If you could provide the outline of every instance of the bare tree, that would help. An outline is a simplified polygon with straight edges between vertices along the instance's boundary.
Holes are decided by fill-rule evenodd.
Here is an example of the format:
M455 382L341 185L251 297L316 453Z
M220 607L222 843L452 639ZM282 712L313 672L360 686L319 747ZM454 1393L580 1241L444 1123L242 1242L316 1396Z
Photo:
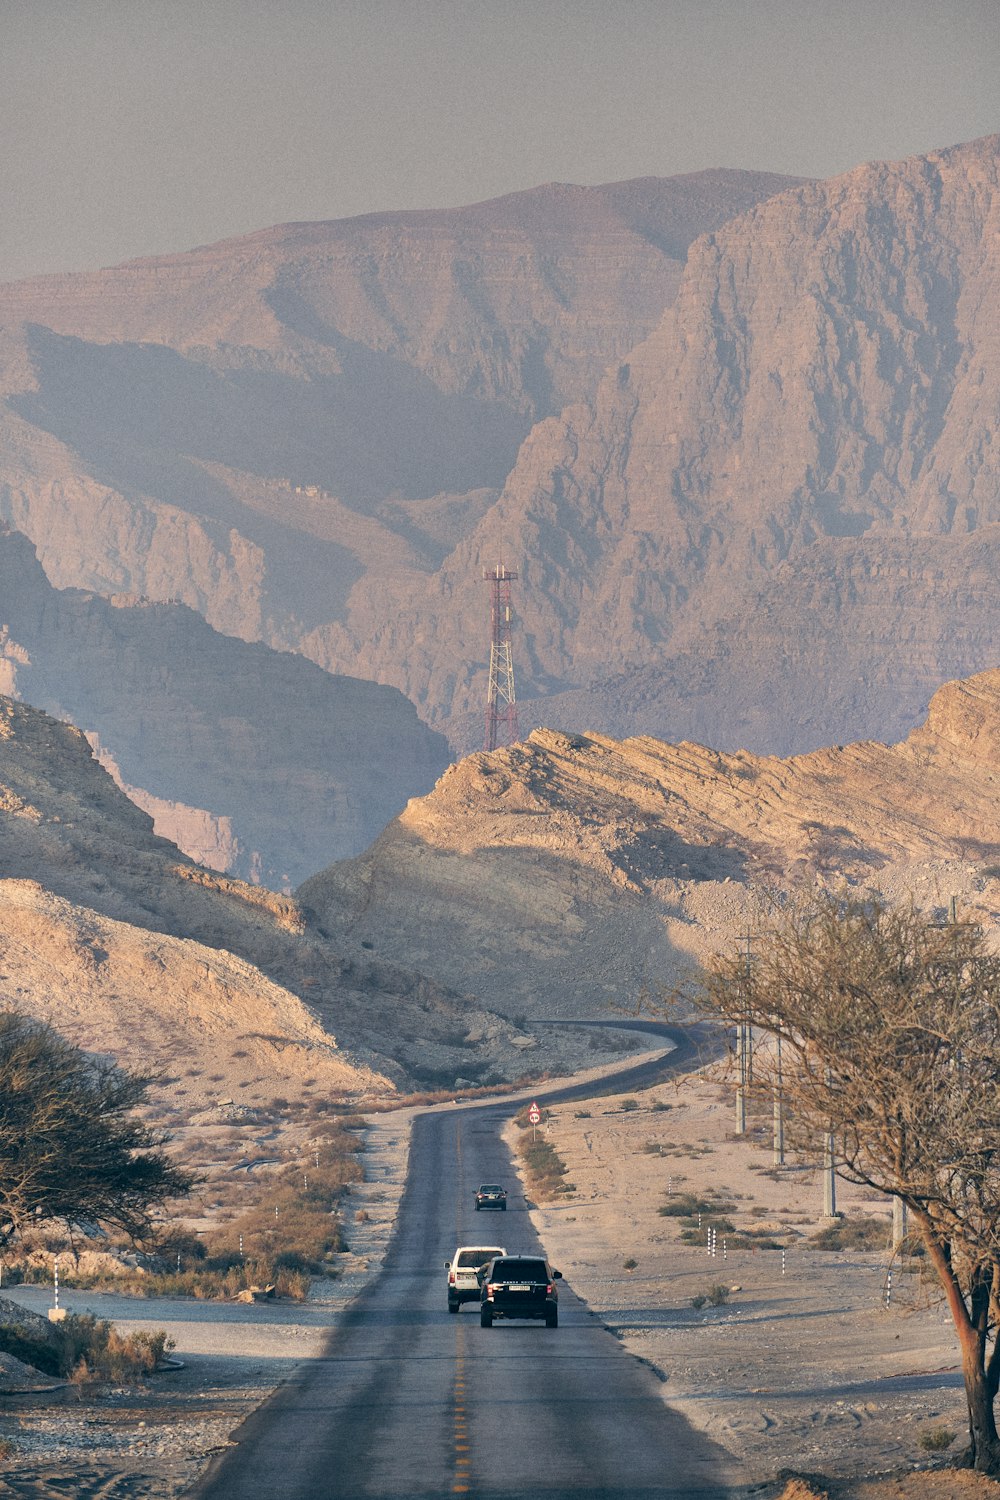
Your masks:
M193 1180L171 1162L161 1149L165 1141L133 1113L144 1100L150 1079L123 1071L109 1061L86 1054L49 1027L14 1012L0 1013L0 1246L19 1236L28 1225L48 1221L62 1222L70 1232L100 1226L119 1229L137 1241L150 1231L155 1214L167 1201L189 1191Z
M780 1039L782 1083L790 1145L816 1157L824 1140L832 1135L837 1175L904 1201L941 1284L958 1334L969 1414L968 1464L985 1473L1000 1474L1000 1448L994 1410L1000 1376L1000 962L978 927L969 924L935 925L913 909L896 909L876 900L845 899L823 894L778 909L756 938L753 965L737 953L716 959L692 999L700 1011L735 1027L750 1023L760 1040L754 1055L753 1088L769 1098L776 1083L776 1039Z

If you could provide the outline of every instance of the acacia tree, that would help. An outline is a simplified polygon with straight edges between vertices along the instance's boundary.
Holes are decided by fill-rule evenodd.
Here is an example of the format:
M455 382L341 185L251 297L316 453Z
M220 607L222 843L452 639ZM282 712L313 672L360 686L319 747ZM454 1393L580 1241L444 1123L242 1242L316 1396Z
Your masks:
M753 964L738 954L716 958L692 999L699 1010L734 1027L751 1025L756 1035L751 1088L770 1097L777 1083L778 1038L787 1136L793 1146L815 1157L822 1141L832 1137L837 1175L903 1200L936 1272L957 1330L968 1407L970 1443L964 1462L985 1473L1000 1474L1000 1447L994 1410L1000 1377L1000 965L977 925L934 925L914 910L822 894L777 909L754 942Z
M0 1247L20 1235L28 1225L51 1220L63 1224L70 1233L99 1226L118 1229L137 1241L149 1234L157 1211L169 1200L189 1192L193 1179L174 1165L161 1149L165 1141L133 1113L146 1097L149 1078L122 1070L110 1061L84 1053L51 1028L15 1012L0 1013Z

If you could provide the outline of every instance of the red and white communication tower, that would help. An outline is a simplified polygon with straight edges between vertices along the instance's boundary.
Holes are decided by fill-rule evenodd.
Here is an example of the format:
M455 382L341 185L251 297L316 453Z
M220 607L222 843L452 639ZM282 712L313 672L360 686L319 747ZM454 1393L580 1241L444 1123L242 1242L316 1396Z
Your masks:
M483 569L483 578L490 586L491 612L491 650L486 712L485 750L491 751L502 745L509 745L518 741L520 737L516 704L511 640L512 612L511 585L518 577L517 572L507 568L501 563L493 569Z

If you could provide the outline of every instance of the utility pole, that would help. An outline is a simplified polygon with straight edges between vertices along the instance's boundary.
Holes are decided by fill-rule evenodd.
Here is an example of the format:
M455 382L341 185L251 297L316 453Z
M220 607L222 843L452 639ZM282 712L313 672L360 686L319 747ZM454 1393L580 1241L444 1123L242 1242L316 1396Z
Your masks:
M894 1251L899 1251L907 1236L908 1229L907 1222L907 1208L905 1202L900 1198L894 1196L892 1200L893 1212L892 1247Z
M775 1035L775 1068L773 1092L773 1164L781 1167L785 1163L783 1096L782 1056L782 1044L780 1032Z
M825 1218L834 1219L838 1217L836 1202L835 1143L834 1133L831 1129L824 1137L824 1163L823 1167L824 1197L823 1213ZM832 1082L832 1073L827 1069L827 1083L829 1087Z
M737 1049L736 1134L745 1134L747 1126L747 1092L752 1079L752 1028L742 1016L737 1025L736 1045ZM752 937L749 933L741 936L740 941L746 941L745 975L744 984L749 987L751 972L752 953L751 949Z

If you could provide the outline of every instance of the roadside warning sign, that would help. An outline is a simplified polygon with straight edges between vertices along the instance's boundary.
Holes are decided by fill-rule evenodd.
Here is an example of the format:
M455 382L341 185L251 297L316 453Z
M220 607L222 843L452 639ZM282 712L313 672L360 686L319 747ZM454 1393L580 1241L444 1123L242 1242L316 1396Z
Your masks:
M541 1121L541 1112L537 1102L532 1102L529 1108L527 1117L529 1122L532 1126L536 1126Z

